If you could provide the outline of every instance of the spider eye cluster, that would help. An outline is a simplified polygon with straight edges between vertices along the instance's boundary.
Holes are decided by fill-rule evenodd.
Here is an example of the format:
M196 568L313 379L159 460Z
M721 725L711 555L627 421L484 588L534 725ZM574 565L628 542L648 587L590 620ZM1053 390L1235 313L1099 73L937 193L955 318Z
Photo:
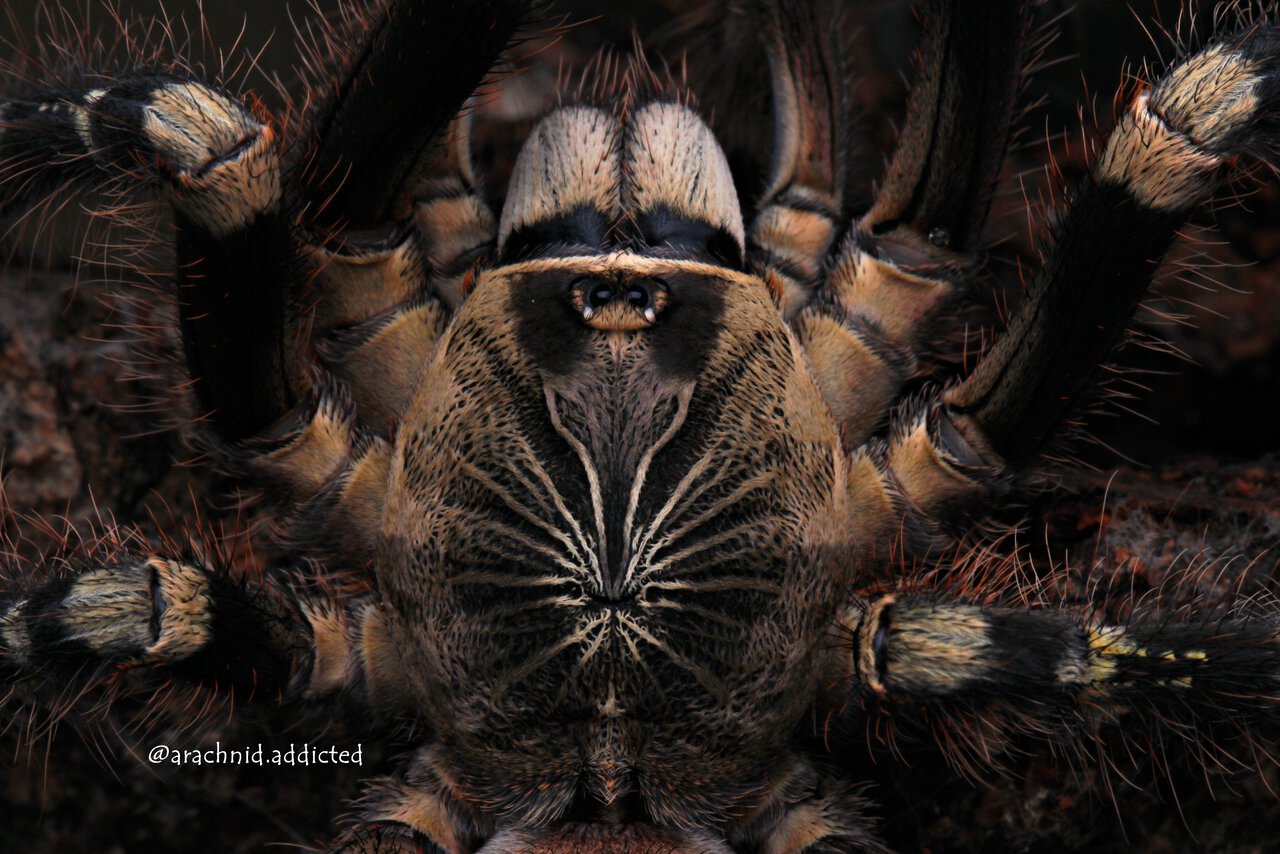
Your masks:
M646 328L654 324L669 301L669 288L666 281L657 277L634 278L614 277L584 277L574 279L570 287L570 300L585 322L593 328L610 331L628 331Z

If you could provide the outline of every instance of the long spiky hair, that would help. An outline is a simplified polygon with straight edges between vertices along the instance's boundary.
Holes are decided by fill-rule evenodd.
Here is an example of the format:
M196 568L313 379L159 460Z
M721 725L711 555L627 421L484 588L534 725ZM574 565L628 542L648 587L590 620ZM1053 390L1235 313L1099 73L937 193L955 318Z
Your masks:
M175 430L204 418L194 411L176 337L167 210L148 189L150 169L130 154L99 150L92 156L114 163L114 171L95 170L88 185L42 185L38 162L0 161L12 209L1 211L7 220L1 240L7 268L48 269L71 268L76 288L86 288L109 308L103 340L133 393L131 400L116 404L123 410L149 415L151 430ZM118 4L87 1L76 6L41 2L34 7L30 22L19 20L16 7L6 7L7 34L0 38L0 93L12 99L42 93L104 87L133 73L157 73L184 79L203 78L257 105L262 102L258 92L266 90L266 100L288 103L288 87L264 74L258 62L271 37L253 45L243 25L229 47L219 49L201 3L191 12L147 18L123 11ZM49 253L43 258L32 255L32 247L42 247ZM265 119L265 109L255 109Z
M264 584L262 559L238 518L210 519L203 515L194 494L188 496L189 505L178 508L165 504L141 524L119 524L110 510L94 504L89 518L13 513L0 486L0 578L7 590L22 590L37 580L76 577L87 566L107 566L128 561L157 547L201 565L216 568L231 582L247 586ZM51 696L26 690L31 679L12 682L0 697L0 733L16 729L19 741L33 755L46 756L62 725L69 724L107 768L146 737L162 731L191 740L203 728L230 715L239 700L234 693L166 677L158 685L152 668L123 670L102 663L59 673L60 692ZM152 690L138 693L141 684Z
M99 403L114 410L116 422L137 426L124 460L134 454L159 455L166 469L173 455L189 454L167 435L141 441L144 432L179 433L199 459L204 450L197 431L184 429L198 420L178 341L165 209L138 179L148 170L110 152L95 152L120 166L115 173L98 172L90 187L40 186L35 162L1 161L0 170L19 203L7 211L3 240L5 272L39 278L44 270L70 273L72 294L58 299L93 302L93 325L82 332L124 385ZM103 86L132 73L145 72L209 80L256 103L253 86L265 86L273 100L284 100L287 89L262 75L257 62L265 43L249 49L244 28L229 49L218 51L202 5L193 14L142 18L106 2L65 5L41 2L26 22L13 6L6 7L0 54L0 93L9 98ZM111 506L120 504L115 484L101 484L113 497L105 506L90 498L61 506L22 500L33 512L18 513L6 497L4 479L12 475L13 458L0 461L0 573L8 589L19 590L36 579L69 577L89 563L110 564L158 548L186 556L243 585L263 584L263 564L237 498L211 511L188 481L195 468L154 483L136 500L143 522L119 525ZM152 675L95 668L70 674L59 697L29 697L11 685L0 729L19 727L28 746L51 743L61 723L71 723L104 761L143 734L164 727L195 728L228 712L237 699L232 694L169 681L145 704L120 700ZM50 247L46 258L31 253L33 246Z

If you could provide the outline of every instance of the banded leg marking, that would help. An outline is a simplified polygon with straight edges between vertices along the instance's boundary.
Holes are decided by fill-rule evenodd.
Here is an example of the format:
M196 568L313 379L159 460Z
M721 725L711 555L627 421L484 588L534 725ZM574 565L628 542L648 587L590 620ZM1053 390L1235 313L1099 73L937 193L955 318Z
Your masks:
M766 4L760 16L774 79L775 123L779 130L773 178L751 233L754 264L772 288L783 316L790 320L849 449L859 447L877 431L905 382L917 374L924 357L945 350L947 313L968 276L1005 145L1019 74L1028 15L1022 3L974 4L938 0L927 5L917 84L902 138L873 208L858 221L848 224L843 209L845 97L834 27L820 23L798 28L792 18L806 13L830 20L833 11L820 5L801 13L787 3ZM823 33L816 42L799 33Z
M295 370L284 334L288 299L299 278L291 223L284 210L279 148L272 127L224 92L203 84L161 74L136 74L99 89L76 92L50 92L24 100L3 102L4 132L0 137L0 204L30 202L35 192L62 185L83 188L107 178L139 185L156 184L175 212L179 309L188 361L202 411L213 411L213 425L226 440L238 440L254 434L291 409L298 395Z
M0 618L0 652L22 673L38 674L47 668L76 670L104 665L110 668L161 665L187 677L264 697L281 697L286 691L306 642L296 633L297 619L279 590L234 583L197 565L159 556L125 559L109 564L89 567L78 576L47 581L7 606Z
M307 700L338 693L384 720L409 715L413 708L394 645L390 642L380 609L363 600L340 602L314 589L286 590L280 582L240 583L193 563L153 554L90 566L77 576L48 580L0 608L0 663L23 677L101 668L103 674L123 668L158 667L183 679L230 689L261 700Z
M763 2L749 8L755 25L761 30L770 67L774 102L775 148L770 178L749 233L752 261L770 285L784 317L792 318L812 301L815 289L821 284L824 264L841 228L846 149L846 91L843 66L837 34L835 6L827 2L805 3Z
M1275 137L1274 116L1280 104L1280 30L1273 24L1219 43L1181 61L1133 102L1108 141L1087 182L1073 195L1050 253L1010 326L966 381L948 391L943 398L956 425L975 448L987 444L992 459L1001 458L1015 469L1033 460L1082 397L1129 320L1179 226L1193 207L1213 192L1234 154L1263 148Z
M861 686L874 695L905 700L959 701L984 698L1030 715L1084 717L1086 706L1103 701L1156 712L1154 717L1172 722L1188 716L1206 715L1220 720L1265 718L1280 698L1280 638L1273 623L1229 620L1183 623L1154 618L1124 626L1101 625L1074 612L977 606L916 595L884 598L852 610L846 624L852 640L852 670Z

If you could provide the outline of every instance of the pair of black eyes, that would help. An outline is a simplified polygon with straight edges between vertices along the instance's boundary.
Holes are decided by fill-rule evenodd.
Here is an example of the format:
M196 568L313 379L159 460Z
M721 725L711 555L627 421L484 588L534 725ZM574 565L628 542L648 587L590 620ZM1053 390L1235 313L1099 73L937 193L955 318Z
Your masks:
M605 282L601 282L594 285L587 290L585 302L589 307L598 309L612 302L623 300L628 304L638 309L643 309L651 306L653 301L653 293L651 287L642 283L635 283L628 285L625 289L617 287Z
M585 306L595 310L615 302L623 302L641 311L654 307L656 294L667 291L666 283L660 279L655 278L648 281L636 281L624 285L620 282L596 281L583 288L583 301ZM583 287L585 282L580 279L574 282L574 287Z

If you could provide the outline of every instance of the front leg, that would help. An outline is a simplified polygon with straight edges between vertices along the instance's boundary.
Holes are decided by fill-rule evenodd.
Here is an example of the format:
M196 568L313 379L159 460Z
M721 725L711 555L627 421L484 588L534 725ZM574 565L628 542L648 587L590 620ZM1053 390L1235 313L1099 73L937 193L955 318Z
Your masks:
M995 486L1024 476L1063 433L1063 427L1077 412L1150 283L1164 253L1187 216L1212 193L1240 155L1264 150L1274 142L1280 102L1280 27L1259 25L1184 59L1132 101L1093 167L1091 176L1071 197L1043 266L1005 332L967 378L902 413L889 440L871 443L854 457L853 468L867 476L850 480L854 501L873 508L857 522L865 530L879 525L880 533L868 532L861 541L872 544L984 503Z
M919 53L917 84L899 146L870 211L851 217L844 191L848 116L839 43L827 22L839 16L828 4L759 3L751 6L757 29L763 33L772 71L777 138L770 182L748 232L751 268L769 284L781 312L793 328L848 449L856 448L878 433L905 384L959 349L960 327L954 308L976 278L982 229L1002 159L1015 101L1031 7L1015 0L979 4L966 0L932 0L924 6L924 36Z
M48 580L6 606L0 619L0 652L8 665L26 673L109 672L137 667L162 666L216 686L263 697L283 696L308 645L297 613L275 589L238 584L197 564L156 556L126 558L90 567L77 576Z
M165 73L130 73L98 89L39 90L26 97L0 101L0 213L8 213L59 189L107 189L127 198L144 188L156 188L173 209L177 262L176 289L184 343L198 404L223 439L233 441L257 434L287 413L304 395L305 371L291 361L285 331L289 296L304 276L283 191L279 141L270 121L218 88Z
M166 675L228 692L236 698L275 702L323 699L342 694L359 706L393 717L411 713L398 660L378 608L361 599L345 602L276 581L242 582L194 563L158 555L134 556L92 565L77 575L45 581L0 607L0 668L27 678L67 679L68 674L87 676L91 684L131 669L154 668Z

